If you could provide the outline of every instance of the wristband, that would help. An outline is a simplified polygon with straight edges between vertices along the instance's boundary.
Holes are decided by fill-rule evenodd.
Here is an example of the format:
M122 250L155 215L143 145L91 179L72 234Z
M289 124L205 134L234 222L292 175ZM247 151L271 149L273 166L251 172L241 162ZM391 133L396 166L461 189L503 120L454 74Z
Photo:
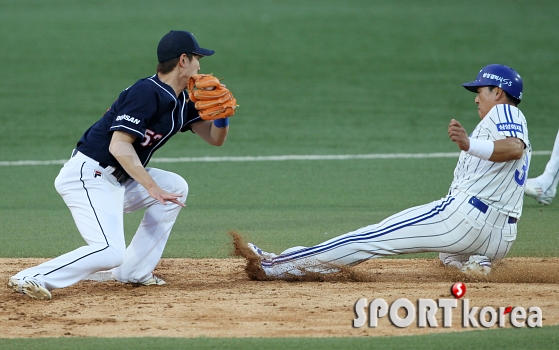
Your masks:
M214 120L214 125L219 128L224 128L228 126L229 124L229 118L227 117L225 118L223 118Z
M474 139L470 138L470 147L466 153L484 160L489 160L489 159L493 153L494 147L494 142L489 140L484 140Z

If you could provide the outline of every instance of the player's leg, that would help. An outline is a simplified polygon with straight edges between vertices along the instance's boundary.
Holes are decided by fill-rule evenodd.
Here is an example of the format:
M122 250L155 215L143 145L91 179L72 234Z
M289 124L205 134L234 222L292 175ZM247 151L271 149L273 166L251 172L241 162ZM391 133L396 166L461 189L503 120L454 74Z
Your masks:
M459 252L453 253L440 253L439 258L444 265L454 267L466 272L480 272L487 275L491 270L492 264L506 256L513 244L516 238L517 226L516 220L508 218L508 217L495 211L491 211L485 219L486 223L484 226L484 238L481 245L474 250L468 250L468 253Z
M558 131L551 156L546 166L544 173L537 177L529 179L527 181L525 189L525 194L530 197L535 199L542 204L547 205L551 203L556 194L557 187L559 183L559 133Z
M108 176L102 172L96 161L77 155L66 164L56 179L55 185L71 212L80 233L88 245L79 248L40 265L22 271L11 278L19 281L26 277L36 278L49 290L66 287L79 281L84 277L93 272L114 267L120 264L124 256L125 245L123 232L122 215L122 206L124 190L118 183L109 181Z
M474 251L484 244L486 229L481 221L476 218L477 214L471 209L476 209L468 203L469 197L462 195L454 197L450 196L426 205L415 207L396 214L375 225L370 225L327 241L313 247L296 250L291 249L270 260L265 259L261 261L261 266L268 276L300 275L308 272L329 273L337 270L335 266L346 265L354 265L369 259L391 255L422 252L435 252L468 253Z
M491 232L484 245L477 250L478 254L488 257L493 262L503 259L509 252L516 238L517 232L517 222L513 218L512 220L501 214L494 212L489 217L499 217L498 223L491 226Z
M169 202L165 205L150 197L146 189L135 181L127 181L126 186L124 209L126 213L145 208L147 209L136 233L126 251L124 261L121 265L113 270L114 277L120 282L141 283L153 277L152 272L158 264L173 226L180 211L181 207L173 203ZM188 194L188 186L185 180L177 174L154 168L148 168L147 171L161 188L172 193L180 193L184 195L179 199L184 203Z

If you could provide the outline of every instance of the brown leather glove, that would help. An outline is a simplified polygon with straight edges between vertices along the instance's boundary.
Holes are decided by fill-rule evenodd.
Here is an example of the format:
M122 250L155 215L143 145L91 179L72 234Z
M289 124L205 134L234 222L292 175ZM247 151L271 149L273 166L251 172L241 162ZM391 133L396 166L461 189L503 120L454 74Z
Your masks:
M224 118L234 115L237 106L236 101L231 92L224 85L220 83L219 79L210 74L199 74L189 78L188 85L189 97L191 101L195 103L195 107L199 112L200 117L204 120L212 120Z

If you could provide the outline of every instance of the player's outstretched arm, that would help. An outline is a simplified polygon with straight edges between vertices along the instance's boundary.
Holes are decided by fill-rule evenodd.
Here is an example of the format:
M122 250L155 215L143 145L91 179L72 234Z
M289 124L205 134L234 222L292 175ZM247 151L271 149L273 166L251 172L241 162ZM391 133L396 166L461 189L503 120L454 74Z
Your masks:
M132 144L136 138L135 136L119 131L115 131L111 139L109 150L111 153L117 160L125 171L136 181L146 188L150 196L166 206L166 202L171 202L183 207L186 205L177 199L183 195L175 193L170 193L160 188L143 166Z
M504 162L519 159L523 156L525 145L523 141L517 138L510 137L505 139L495 141L483 140L471 140L468 136L465 130L459 122L452 118L448 128L448 133L451 140L457 144L460 149L470 154L482 159L489 160L493 162Z
M204 140L211 145L216 146L221 146L225 141L228 134L228 119L224 118L213 121L207 120L203 120L199 122L194 123L191 127L192 131L198 135Z

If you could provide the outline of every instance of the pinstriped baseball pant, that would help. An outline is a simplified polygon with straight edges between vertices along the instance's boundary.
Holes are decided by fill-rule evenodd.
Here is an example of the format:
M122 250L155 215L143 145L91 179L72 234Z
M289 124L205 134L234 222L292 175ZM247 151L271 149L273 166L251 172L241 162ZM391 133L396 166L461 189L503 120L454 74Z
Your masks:
M337 271L336 266L345 265L352 266L373 258L401 254L427 252L438 252L446 258L445 264L454 259L466 261L470 255L484 255L494 261L505 257L516 237L517 223L509 223L509 217L490 208L484 213L470 203L471 197L460 191L439 200L402 211L387 218L380 223L367 226L329 240L312 247L294 247L288 249L274 259L261 261L261 265L267 275L278 277L289 275L299 275L309 272L327 273Z

